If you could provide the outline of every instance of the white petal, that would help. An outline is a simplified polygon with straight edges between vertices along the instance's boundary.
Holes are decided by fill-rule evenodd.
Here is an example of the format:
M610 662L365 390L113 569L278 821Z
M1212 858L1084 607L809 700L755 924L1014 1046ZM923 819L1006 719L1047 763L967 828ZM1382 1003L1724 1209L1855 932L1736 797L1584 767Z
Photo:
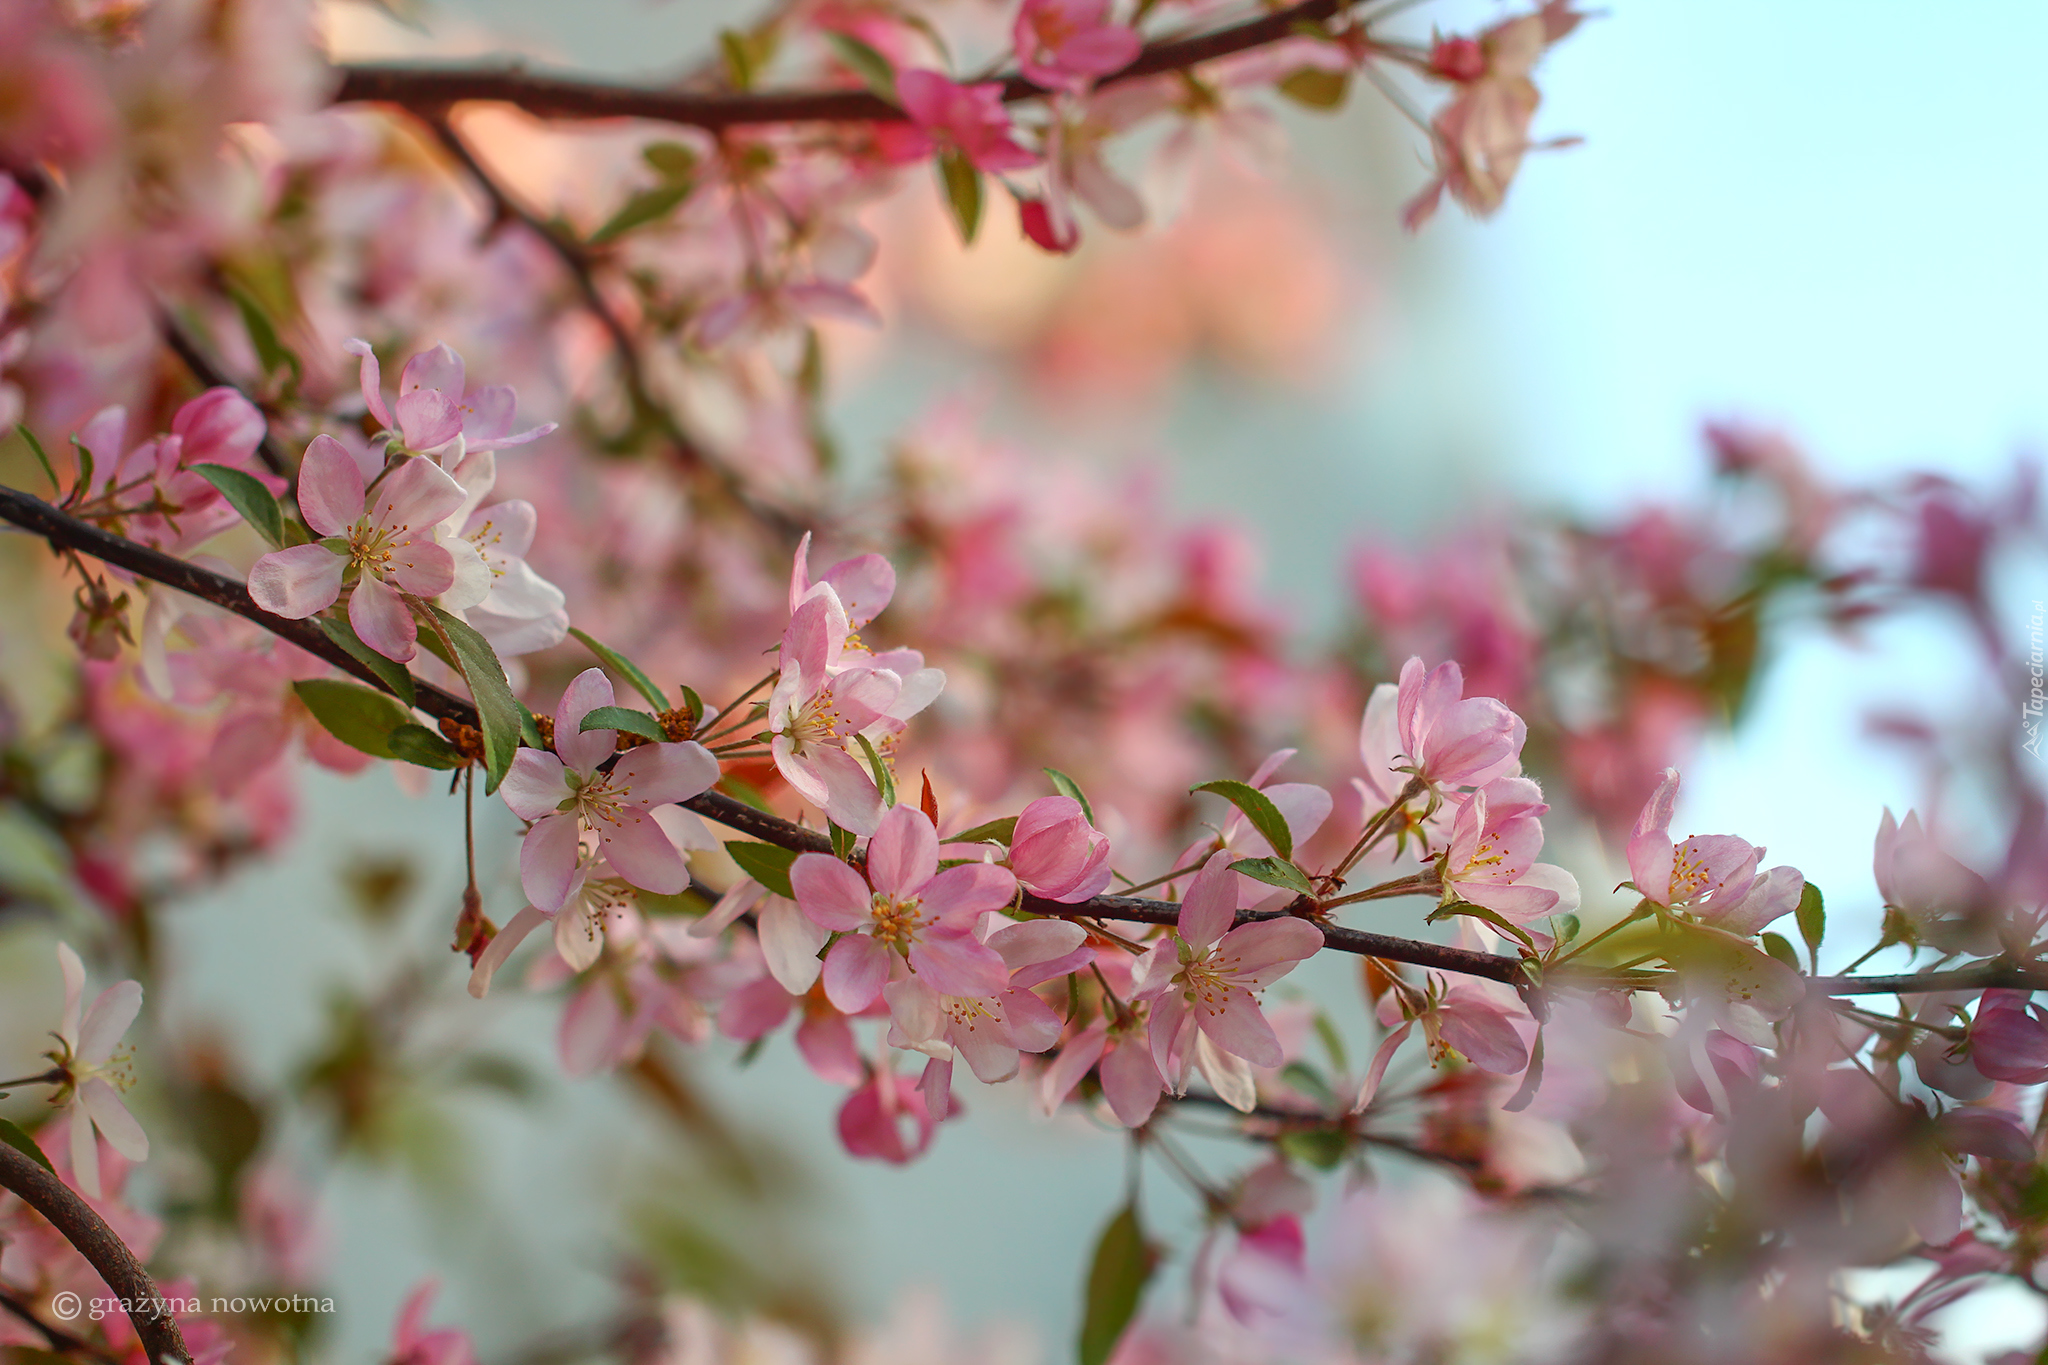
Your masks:
M138 982L130 980L116 983L102 991L85 1015L78 1046L78 1061L87 1066L96 1066L106 1061L139 1012L144 990Z
M94 1124L121 1155L131 1161L139 1162L148 1158L149 1146L147 1136L129 1111L113 1086L103 1079L95 1077L86 1081L79 1089L79 1100Z

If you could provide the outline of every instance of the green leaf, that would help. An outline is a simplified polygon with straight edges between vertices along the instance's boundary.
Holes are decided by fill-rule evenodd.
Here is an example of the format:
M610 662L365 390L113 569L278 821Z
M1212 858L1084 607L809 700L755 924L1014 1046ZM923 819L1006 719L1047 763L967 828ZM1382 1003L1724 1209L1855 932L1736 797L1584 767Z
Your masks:
M261 481L245 471L219 464L201 462L188 467L212 484L246 521L275 549L284 545L283 519L277 499Z
M1350 1149L1350 1139L1345 1133L1331 1128L1296 1129L1282 1134L1278 1141L1281 1151L1296 1160L1320 1170L1329 1171L1341 1165Z
M667 742L667 735L657 720L646 712L618 706L595 707L585 715L579 727L583 732L599 729L623 730L660 742Z
M487 776L486 794L496 791L518 748L523 711L512 692L503 667L489 643L473 627L439 607L429 607L455 649L458 666L467 683L480 717Z
M1079 804L1085 819L1091 827L1095 825L1095 820L1090 803L1077 782L1060 771L1049 767L1042 769L1058 793L1067 796Z
M1280 858L1291 859L1293 849L1291 832L1278 809L1264 793L1242 782L1231 780L1216 780L1193 787L1192 792L1208 792L1222 796L1240 810L1258 833L1265 837Z
M1335 1026L1326 1014L1318 1010L1313 1019L1314 1027L1335 1069L1341 1073L1348 1069L1348 1059L1347 1050Z
M1011 816L981 824L945 839L945 843L969 843L993 840L1007 846L1013 838L1017 817Z
M1817 973L1817 953L1823 939L1826 925L1823 893L1814 883L1806 882L1795 913L1797 925Z
M865 735L856 733L855 737L866 757L885 806L894 806L896 802L896 787L893 775Z
M1775 931L1766 930L1759 936L1762 947L1772 957L1792 968L1796 971L1800 969L1800 961L1797 953L1789 941Z
M1335 110L1344 104L1348 96L1349 82L1347 73L1305 66L1279 81L1276 88L1285 97L1303 106L1321 110Z
M1304 1063L1297 1061L1288 1063L1282 1068L1279 1079L1287 1085L1313 1099L1327 1109L1337 1109L1337 1097L1324 1076L1314 1068Z
M46 1171L55 1176L55 1172L50 1162L30 1134L11 1121L0 1117L0 1141L15 1148L33 1160Z
M744 91L752 88L757 66L754 44L747 35L731 29L721 30L719 37L721 52L728 77L737 90Z
M645 145L641 152L642 159L658 173L673 181L683 181L693 177L699 160L698 153L688 145L673 141L659 141Z
M1456 901L1432 911L1426 918L1426 922L1432 923L1456 915L1464 915L1482 920L1504 935L1533 950L1534 942L1526 930L1510 921L1492 909L1469 902Z
M418 766L439 770L449 770L464 766L463 756L442 735L419 723L408 723L393 730L387 740L392 758Z
M693 730L701 723L707 709L698 693L686 684L680 687L684 703L684 708L690 720Z
M77 463L76 488L81 491L91 487L95 471L95 465L92 453L74 433L69 439L74 450Z
M789 877L789 869L798 855L796 851L765 843L741 841L727 841L724 848L745 874L774 894L789 899L795 899Z
M852 831L847 830L828 820L828 828L834 855L842 860L848 859L854 850L857 837Z
M1126 1204L1110 1221L1098 1239L1087 1278L1083 1318L1078 1345L1079 1365L1104 1365L1137 1311L1145 1287L1157 1263L1157 1255L1144 1237L1134 1204Z
M532 711L521 702L520 709L521 716L520 737L523 746L543 750L548 748L543 739L537 719Z
M604 666L616 673L635 688L658 710L669 709L670 704L661 691L645 673L632 662L579 629L571 628L569 634L588 649Z
M1570 943L1578 937L1582 928L1580 918L1575 912L1552 917L1554 935L1558 943Z
M824 35L839 61L862 80L863 84L875 95L892 103L897 102L895 71L888 59L874 47L848 34L827 30Z
M318 622L325 634L350 655L369 667L407 707L412 706L417 698L414 679L404 666L373 650L362 642L345 617L321 617Z
M735 775L726 773L716 785L717 789L758 810L773 814L773 809L765 794L752 784Z
M413 723L411 709L387 694L356 683L332 679L311 679L292 684L296 693L323 728L347 745L380 758L395 758L391 745L391 734L401 726Z
M1294 891L1302 895L1313 896L1313 888L1306 875L1290 861L1275 858L1242 859L1230 865L1230 869L1264 883Z
M61 492L61 486L46 452L40 442L29 427L22 423L16 423L16 430L32 451L51 483L54 491Z
M981 174L960 152L949 149L939 153L936 164L943 195L960 232L963 243L971 244L978 230L983 208L983 191Z
M602 225L587 239L590 245L602 245L634 229L666 217L686 200L694 189L694 182L670 182L635 193Z
M294 352L282 342L271 319L251 296L242 290L231 285L226 289L235 306L266 377L282 368L290 372L285 391L287 397L296 391L303 379L303 364Z

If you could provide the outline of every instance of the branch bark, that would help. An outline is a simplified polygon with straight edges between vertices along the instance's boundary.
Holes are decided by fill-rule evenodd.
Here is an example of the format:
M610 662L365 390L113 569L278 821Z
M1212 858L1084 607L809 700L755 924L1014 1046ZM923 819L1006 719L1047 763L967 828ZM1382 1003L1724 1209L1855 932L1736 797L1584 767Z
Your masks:
M0 1142L0 1186L10 1190L41 1215L79 1251L123 1304L152 1362L169 1363L189 1362L193 1359L173 1315L166 1308L157 1285L130 1250L80 1195L24 1153Z
M751 93L702 93L620 85L532 73L519 69L455 69L383 64L345 65L335 102L383 102L418 110L437 110L467 99L511 103L537 115L577 119L640 118L718 130L748 126L812 122L900 122L907 117L900 108L864 90L803 90ZM1147 45L1130 65L1098 81L1098 88L1190 68L1210 60L1272 44L1295 35L1301 26L1319 24L1348 9L1354 0L1306 0L1238 25ZM1053 93L1018 73L1000 78L1006 103L1042 99Z
M46 537L54 548L79 551L214 604L250 620L372 686L385 690L374 672L330 640L314 621L290 621L258 608L241 583L98 528L18 490L0 487L0 518ZM1520 959L1334 925L1319 924L1328 949L1519 986L1528 984ZM1809 992L1832 996L1937 992L2001 987L2048 990L2048 970L1992 960L1963 968L1914 974L1809 978ZM682 802L688 809L749 837L799 852L831 852L830 838L714 790ZM1024 908L1039 915L1159 925L1176 924L1181 907L1175 902L1109 895L1071 904L1025 895ZM1551 972L1545 984L1586 989L1657 989L1670 973L1589 968ZM471 702L416 678L416 707L432 716L476 727L480 720ZM1239 925L1310 909L1305 899L1277 912L1238 911Z

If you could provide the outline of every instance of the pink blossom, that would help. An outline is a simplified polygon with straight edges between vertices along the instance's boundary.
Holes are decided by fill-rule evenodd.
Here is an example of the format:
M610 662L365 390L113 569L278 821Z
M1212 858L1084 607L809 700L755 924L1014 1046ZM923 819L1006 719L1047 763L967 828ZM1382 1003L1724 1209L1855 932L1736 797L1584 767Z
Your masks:
M819 594L821 588L831 588L846 619L849 637L874 620L893 600L897 578L894 567L884 555L868 553L838 561L815 579L811 576L808 559L812 534L805 532L793 557L788 606L793 617L804 602Z
M1983 877L1948 853L1912 810L1898 823L1886 808L1875 841L1873 872L1883 903L1901 914L1920 938L1937 947L1953 951L1991 951L1995 945L1995 905L1991 889Z
M286 482L257 464L257 452L267 427L262 413L235 389L217 386L184 403L173 417L171 431L123 452L127 412L118 405L96 412L76 436L93 457L94 473L86 492L89 499L104 499L118 507L142 508L117 517L125 535L178 554L237 524L240 516L208 479L190 469L193 464L215 463L249 472L274 493L283 492Z
M600 668L580 673L565 692L555 714L555 753L520 748L500 790L508 806L523 819L534 821L521 848L521 882L531 903L543 913L560 909L575 889L583 869L582 848L586 833L594 837L597 851L632 885L657 894L676 894L688 884L688 870L672 839L652 816L651 808L683 801L708 789L719 777L717 760L697 742L645 744L625 752L608 772L599 768L616 748L616 730L579 731L583 718L594 709L613 704L612 684Z
M1733 1102L1760 1087L1762 1076L1762 1060L1756 1048L1719 1029L1684 1029L1674 1041L1671 1058L1672 1076L1679 1096L1688 1105L1701 1112L1727 1118L1733 1111Z
M1515 990L1501 983L1468 977L1446 978L1433 974L1421 992L1409 987L1387 992L1377 1003L1377 1017L1383 1026L1397 1029L1382 1046L1389 1052L1407 1032L1406 1024L1421 1023L1433 1060L1440 1060L1452 1050L1481 1070L1498 1075L1515 1075L1528 1066L1529 1046L1525 1033L1534 1032L1534 1022ZM1376 1075L1384 1070L1384 1062L1376 1056L1373 1069Z
M1144 1004L1136 1004L1129 1018L1115 1023L1108 1019L1098 1020L1068 1041L1040 1079L1040 1104L1050 1116L1092 1068L1097 1071L1103 1095L1117 1121L1134 1129L1148 1121L1164 1088L1146 1036Z
M874 1001L902 963L939 995L986 999L1009 989L1010 973L1001 955L972 932L980 914L1007 906L1016 888L1010 870L989 863L968 863L939 871L937 834L928 817L915 808L899 804L884 816L867 848L866 877L829 854L805 853L793 862L789 876L800 907L817 925L842 935L824 958L823 981L828 998L841 1010L856 1014Z
M407 662L417 654L417 623L402 594L430 598L446 591L455 581L454 559L434 538L436 526L465 501L463 488L431 461L409 456L386 468L368 489L353 457L333 438L322 434L310 443L300 469L298 499L306 524L324 539L265 554L250 570L249 593L260 607L286 619L305 619L332 605L351 582L355 585L348 606L349 621L364 643L394 661Z
M1680 781L1677 769L1667 768L1659 785L1643 807L1627 845L1627 856L1633 882L1640 894L1654 904L1671 909L1689 910L1710 921L1737 908L1749 891L1764 849L1730 835L1693 836L1674 844L1669 831Z
M1991 1079L2023 1085L2036 1085L2048 1080L2048 1010L2033 1002L2029 993L2013 990L1986 990L1969 1028L1970 1054L1977 1070Z
M1455 897L1493 910L1510 920L1523 924L1542 916L1576 911L1579 895L1576 880L1562 867L1534 862L1544 837L1539 817L1548 809L1535 782L1525 778L1505 777L1496 779L1472 794L1456 815L1439 874L1447 902Z
M475 1353L469 1334L458 1328L429 1329L426 1324L427 1315L439 1287L439 1280L430 1278L417 1285L404 1301L394 1325L391 1352L384 1365L474 1365Z
M1109 0L1023 0L1013 27L1013 42L1021 73L1047 90L1086 88L1093 80L1122 69L1135 59L1143 45L1137 31L1109 20Z
M1038 163L1039 158L1012 140L1012 123L1002 100L1002 86L995 82L961 86L933 70L914 68L897 73L897 95L925 144L912 154L928 155L933 148L955 151L977 169L992 173L1026 168Z
M774 763L790 786L843 827L860 834L874 834L883 813L876 781L860 758L848 751L856 735L902 727L894 712L904 701L904 680L895 670L863 664L843 665L852 628L846 612L832 586L822 582L811 589L794 611L783 637L780 675L769 700L767 720Z
M1481 786L1496 777L1516 774L1527 729L1524 721L1494 698L1463 698L1463 674L1457 662L1447 662L1426 672L1419 657L1411 657L1401 671L1396 704L1398 731L1404 753L1415 775L1435 787Z
M930 1144L938 1122L929 1111L917 1084L883 1067L875 1069L869 1079L850 1094L838 1113L837 1130L849 1154L903 1164L922 1154Z
M1298 918L1284 917L1231 927L1237 908L1236 874L1229 873L1230 854L1219 850L1193 879L1179 913L1178 932L1153 949L1156 964L1136 998L1152 1000L1149 1039L1159 1073L1170 1081L1186 1074L1198 1031L1225 1052L1258 1066L1278 1067L1284 1059L1280 1043L1254 995L1321 948L1324 936L1316 926ZM1178 953L1177 965L1167 953Z
M65 986L64 1015L56 1035L59 1049L49 1055L65 1077L56 1099L71 1110L70 1151L72 1170L80 1191L98 1199L102 1193L95 1128L129 1162L147 1159L149 1140L119 1096L134 1080L125 1052L117 1054L116 1047L140 1011L144 991L136 980L118 982L102 990L89 1009L82 1009L85 972L82 962L68 944L58 944L58 956Z
M372 416L388 431L396 434L405 449L419 454L439 450L460 434L467 451L495 450L528 443L553 432L557 424L548 423L513 434L516 392L508 386L487 386L465 393L465 369L460 356L443 343L412 356L402 370L397 400L388 407L382 392L380 367L373 350L367 341L352 337L343 349L360 357L359 380L363 397Z
M1064 1023L1030 988L1082 966L1093 956L1085 947L1086 931L1069 921L1043 919L1003 925L988 936L985 944L1000 956L1008 977L1002 989L988 995L964 996L938 991L917 975L904 976L883 988L894 1022L890 1043L923 1052L942 1065L936 1072L928 1068L925 1093L928 1105L941 1117L948 1111L952 1062L956 1053L965 1058L977 1078L987 1084L1011 1079L1018 1071L1021 1052L1044 1052L1057 1042Z
M1057 795L1036 799L1021 811L1011 836L1009 865L1019 881L1032 895L1065 903L1081 902L1102 893L1111 880L1109 839L1090 825L1079 803L1069 796Z

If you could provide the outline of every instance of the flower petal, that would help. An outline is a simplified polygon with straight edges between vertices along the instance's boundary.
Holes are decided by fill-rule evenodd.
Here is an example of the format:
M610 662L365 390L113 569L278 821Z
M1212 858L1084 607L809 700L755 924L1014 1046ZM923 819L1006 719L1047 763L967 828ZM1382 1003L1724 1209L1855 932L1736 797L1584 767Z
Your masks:
M248 583L250 596L260 608L286 619L303 620L330 606L340 594L346 560L319 544L304 544L265 554L251 568Z
M719 778L719 762L704 746L693 741L642 745L623 754L613 771L612 786L627 798L638 805L657 806L684 801L709 789Z
M138 981L128 980L113 984L103 990L85 1013L78 1040L77 1060L87 1068L99 1066L108 1060L117 1044L138 1015L143 1000L143 989Z
M92 1122L120 1155L131 1161L141 1162L147 1158L149 1150L148 1138L112 1086L101 1077L91 1077L79 1089L79 1100Z
M542 911L552 913L561 908L577 881L581 823L574 815L557 813L541 818L527 833L521 846L520 863L522 888L533 905Z
M547 915L530 905L521 909L492 939L477 959L468 983L468 991L475 998L485 998L497 969L508 959L512 951L540 924L546 921Z
M616 748L616 730L604 729L582 732L579 728L583 719L592 709L615 704L612 683L601 668L592 667L576 676L563 694L555 710L554 747L566 765L586 776L591 775Z
M634 886L659 895L677 895L690 884L686 860L644 806L626 806L613 818L593 818L591 827L598 837L600 850L624 878Z
M1003 908L1015 894L1015 880L1009 870L995 864L975 862L959 865L940 872L923 886L922 911L943 923L964 928L971 918L983 912Z
M1007 988L1008 974L999 955L968 932L938 929L921 933L910 949L910 965L931 989L941 994L973 998L993 997Z
M877 892L900 900L917 894L937 871L938 841L931 820L917 807L905 804L890 809L883 817L868 847L868 875Z
M757 913L758 937L764 961L772 977L788 992L801 996L817 981L821 971L819 953L828 938L828 932L803 913L795 903L783 897L770 896Z
M314 437L304 454L298 476L298 504L307 524L318 536L340 536L364 513L365 484L354 458L338 440L325 434Z
M565 766L554 754L523 746L517 750L500 788L500 793L508 807L522 819L537 820L557 810L561 802L569 798L571 791L565 779Z
M351 625L360 639L373 650L396 662L407 663L417 655L417 625L411 610L394 588L375 578L365 577L359 581L350 598L348 614Z
M857 1013L867 1008L879 996L888 977L890 952L870 936L849 933L835 943L823 962L822 979L827 998L835 1008L847 1013Z
M800 855L791 863L790 880L800 908L813 922L830 931L851 932L869 923L872 917L873 898L868 884L846 864L828 854L812 852Z

